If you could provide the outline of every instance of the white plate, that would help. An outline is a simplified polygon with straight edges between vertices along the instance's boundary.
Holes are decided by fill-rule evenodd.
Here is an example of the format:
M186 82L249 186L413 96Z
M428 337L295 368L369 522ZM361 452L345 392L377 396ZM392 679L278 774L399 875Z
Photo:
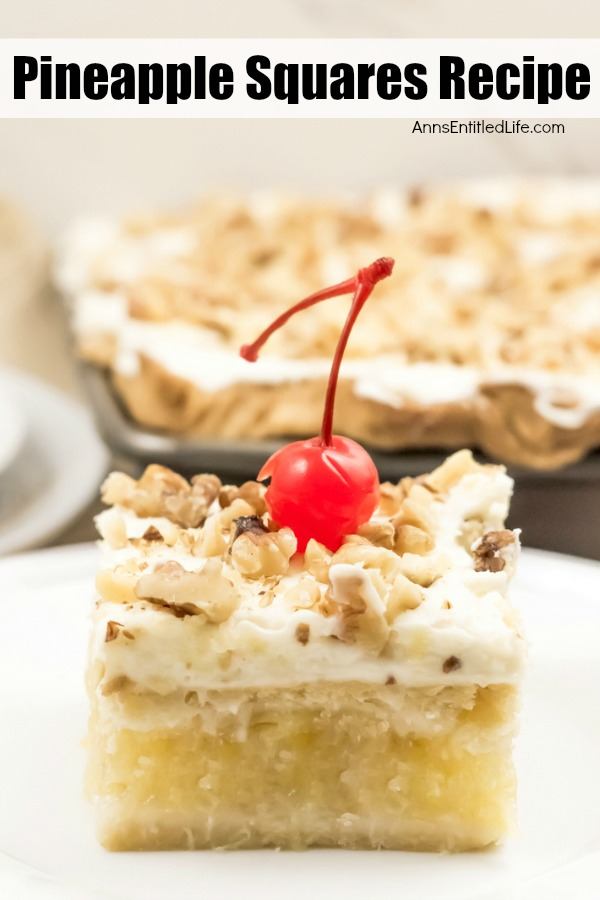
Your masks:
M101 900L183 900L238 897L259 900L341 897L347 900L400 897L415 900L558 900L598 900L600 889L600 564L534 551L524 553L517 587L532 648L517 755L520 781L520 831L505 847L487 852L451 856L388 852L376 853L320 850L298 853L268 851L124 854L108 854L95 843L89 810L82 797L83 749L86 709L82 679L96 549L89 546L45 551L0 561L0 729L0 896L15 900Z
M109 455L94 429L90 416L82 406L55 389L28 375L7 369L0 369L0 385L2 391L20 412L26 423L26 437L18 458L5 477L0 480L0 556L44 543L60 533L93 498L107 469Z

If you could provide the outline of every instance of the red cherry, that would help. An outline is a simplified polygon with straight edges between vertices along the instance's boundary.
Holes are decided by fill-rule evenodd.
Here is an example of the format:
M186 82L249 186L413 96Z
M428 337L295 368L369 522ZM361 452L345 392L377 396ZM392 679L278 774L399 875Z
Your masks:
M284 324L297 312L331 297L353 292L352 304L337 345L328 382L320 437L294 442L276 451L265 464L258 475L259 480L271 479L265 497L270 516L281 526L289 526L297 536L299 552L304 552L308 539L313 538L336 551L345 535L355 533L358 527L370 518L379 502L379 482L376 467L367 452L352 439L332 435L333 410L340 366L350 333L361 310L377 282L391 274L395 261L382 257L358 272L355 277L314 294L296 304L280 316L252 344L241 346L240 355L251 363L257 360L259 351L270 335Z
M340 545L345 534L355 533L359 525L370 518L379 503L379 482L377 470L369 454L357 442L345 437L333 436L330 445L323 445L320 437L295 442L283 447L270 457L259 473L258 480L271 479L265 498L271 517L279 524L284 524L293 530L298 541L298 551L304 552L309 539L314 538L334 552Z

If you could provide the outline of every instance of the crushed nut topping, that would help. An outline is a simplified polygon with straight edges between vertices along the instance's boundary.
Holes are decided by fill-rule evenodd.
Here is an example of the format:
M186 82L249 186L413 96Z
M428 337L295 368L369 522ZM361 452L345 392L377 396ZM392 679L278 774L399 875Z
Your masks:
M462 479L465 475L479 471L482 467L476 462L470 450L465 449L456 452L447 458L444 462L428 475L424 477L424 483L433 490L439 492L446 492Z
M257 482L253 481L247 481L240 486L226 485L222 487L219 493L219 503L222 508L228 507L236 499L242 499L252 507L256 515L261 516L266 513L266 504L264 499L265 487Z
M234 520L235 529L233 539L234 540L244 533L251 532L255 534L267 533L267 529L262 520L262 519L255 515L251 516L242 516Z
M188 615L204 615L208 622L216 624L227 620L238 604L239 598L233 584L223 575L221 563L217 560L208 560L199 572L186 571L177 561L170 561L160 564L151 572L142 576L136 584L136 595L140 598L164 604Z
M411 553L419 555L424 555L432 551L434 547L434 542L432 537L423 529L414 525L399 522L394 527L394 540L393 549L400 555L407 553Z
M297 641L303 645L305 645L308 643L310 636L310 626L306 623L299 623L296 628L295 634Z
M278 575L283 575L288 571L290 559L297 550L297 540L290 528L283 528L277 532L268 532L261 530L246 530L236 537L231 546L231 559L234 566L241 574L247 577L256 579Z
M393 549L395 541L395 531L393 523L387 519L383 521L369 521L360 526L358 530L358 535L365 538L374 545L384 547L388 549Z
M307 571L315 577L320 583L328 584L328 573L332 555L324 545L311 538L307 545L304 556L304 560Z
M443 672L447 674L454 671L458 670L462 667L462 663L460 659L456 656L452 655L445 660L442 666Z
M346 643L359 643L375 653L381 652L389 636L389 625L386 618L386 608L371 579L365 571L355 566L340 563L332 566L329 573L330 581L329 596L340 618L339 638Z
M318 584L309 578L305 577L285 592L285 602L290 605L293 610L304 609L314 609L320 601L321 597L321 591Z
M505 567L506 561L502 554L502 550L515 543L515 537L512 531L508 530L486 532L473 550L473 554L475 558L475 570L479 572L484 571L497 572L502 571Z
M102 486L102 497L105 503L113 505L120 505L133 510L138 515L144 517L165 517L181 527L198 527L206 518L211 504L218 494L221 484L216 475L199 475L194 477L191 484L184 478L166 467L154 464L147 467L138 481L122 473L111 473Z
M123 627L121 623L112 620L108 620L106 628L105 641L106 643L110 642L114 640L118 637L120 630Z

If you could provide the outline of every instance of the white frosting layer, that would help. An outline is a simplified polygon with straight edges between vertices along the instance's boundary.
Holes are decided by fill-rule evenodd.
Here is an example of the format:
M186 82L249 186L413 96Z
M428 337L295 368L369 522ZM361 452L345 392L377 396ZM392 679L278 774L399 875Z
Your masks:
M138 373L141 354L146 356L174 375L188 381L203 391L212 393L238 383L275 384L327 377L331 362L325 358L285 359L264 353L255 364L249 364L232 351L214 331L179 321L157 323L135 319L128 315L125 296L116 292L106 293L88 290L79 296L74 309L74 329L81 338L105 333L117 338L117 354L114 365L119 373L131 377ZM563 428L580 428L592 412L600 409L600 376L571 374L505 365L486 372L472 367L438 363L407 363L400 354L382 354L376 357L343 360L341 376L352 381L356 395L398 409L410 401L422 406L469 401L486 385L509 384L524 385L533 393L537 412L549 421ZM575 308L581 311L582 323L594 314L594 299L586 295Z
M162 324L130 318L125 299L113 285L126 285L151 270L174 264L192 251L198 235L184 227L157 227L148 232L130 233L113 220L91 219L78 223L65 238L56 273L59 284L72 300L75 333L82 339L108 333L117 340L116 368L122 375L136 375L142 353L168 371L209 393L240 383L274 384L327 377L330 362L324 359L284 359L269 355L268 349L255 365L247 365L214 332L177 320ZM474 400L483 386L512 383L525 386L533 395L537 414L559 427L569 429L582 427L590 415L600 410L600 370L579 374L491 363L486 369L440 363L408 364L401 354L382 354L375 357L345 360L341 375L353 382L356 395L397 409L411 402L424 406ZM541 182L498 179L462 182L439 191L466 203L496 211L526 209L531 224L515 232L515 251L527 265L543 265L570 249L565 236L547 229L563 221L600 213L600 180L553 179ZM551 323L558 330L566 328L581 335L600 326L600 294L591 287L575 290L549 311ZM431 256L428 266L450 292L472 291L481 287L486 275L484 263L458 255ZM372 196L369 209L382 224L394 228L406 218L408 208L407 195L399 190L381 190ZM260 221L274 222L285 203L278 194L263 193L249 196L248 209ZM345 257L329 249L323 254L323 283L338 281L347 274ZM92 286L108 284L105 293Z
M429 587L423 588L424 598L419 607L401 612L393 622L384 651L377 653L362 643L336 639L342 626L338 614L326 616L315 609L298 608L298 594L290 591L303 579L310 578L323 594L328 589L297 565L277 583L272 604L260 606L266 582L246 579L226 561L224 571L239 593L239 605L228 620L217 626L205 623L203 615L177 618L142 601L130 605L102 602L96 608L91 655L103 665L106 680L124 675L142 689L167 694L178 691L267 686L291 686L306 682L353 681L384 685L390 678L408 686L514 683L520 676L525 648L506 594L519 544L513 544L503 551L506 561L504 570L475 572L473 555L457 540L465 519L481 519L485 531L502 528L513 484L500 467L490 467L464 476L444 501L436 501L434 529L436 561L441 573ZM376 612L382 596L376 588L378 570L360 564L336 564L329 570L333 597L344 591L350 575L360 587L360 593ZM189 571L200 571L207 562L179 546L168 547L158 541L143 552L148 573L161 561L176 560ZM161 529L166 520L139 518L125 510L116 510L124 517L129 537L141 536L150 523ZM116 551L104 546L107 568L140 557L140 550L131 544ZM135 639L105 641L107 621L117 621L133 634ZM311 636L306 644L297 639L298 624L307 624ZM110 510L98 517L100 531L115 512ZM443 663L456 656L461 666L447 670Z

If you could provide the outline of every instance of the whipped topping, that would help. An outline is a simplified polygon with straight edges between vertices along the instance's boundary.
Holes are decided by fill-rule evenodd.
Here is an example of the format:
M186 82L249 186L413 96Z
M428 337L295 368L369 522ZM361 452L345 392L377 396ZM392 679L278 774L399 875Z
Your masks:
M513 485L501 467L486 467L464 475L435 506L434 553L441 573L423 592L421 605L400 612L391 624L384 652L376 653L359 641L341 641L339 614L326 616L316 608L298 608L297 585L309 578L322 593L328 589L305 570L301 560L293 560L289 572L276 582L272 603L261 605L267 583L243 577L225 556L222 570L239 594L239 605L227 620L217 625L208 625L202 616L175 617L143 600L128 604L101 601L95 609L91 657L101 662L107 680L125 676L140 689L164 695L184 691L267 686L281 687L318 682L359 682L383 685L391 679L406 686L425 686L512 683L519 679L525 649L507 593L518 549L518 535L505 553L502 571L475 571L473 553L459 540L464 523L477 518L485 531L502 529ZM147 573L166 560L177 562L187 570L200 572L208 562L180 544L149 543L143 550L131 541L116 551L103 543L104 566L109 569L142 559ZM328 572L333 595L342 598L351 578L360 588L360 594L376 613L381 596L375 589L378 572L360 561L352 564L333 564ZM122 516L129 539L139 538L151 524L160 530L170 523L163 519L139 517L129 510L117 507L98 516L99 531L107 530L109 517ZM134 635L136 639L106 641L107 622L114 620ZM298 625L307 626L310 637L305 643L298 640ZM459 664L448 671L447 660L459 660Z
M214 331L182 321L154 322L136 319L128 315L126 298L123 294L88 290L80 295L74 307L73 327L80 338L107 333L116 339L117 347L114 367L122 376L133 377L139 372L141 356L145 356L172 374L191 383L204 392L213 393L236 384L275 384L327 378L331 361L321 357L297 359L283 358L264 352L252 366L238 356ZM563 428L580 428L592 413L600 408L600 376L548 371L508 365L486 371L473 367L443 363L408 363L401 354L380 354L374 357L343 359L340 377L352 381L355 395L394 408L401 408L409 401L423 406L470 401L485 385L514 384L526 386L533 394L536 411L547 420ZM587 294L575 308L581 310L582 321L593 314L593 307Z
M133 232L113 221L91 219L77 223L63 242L56 274L58 283L72 300L74 333L83 341L103 334L113 337L117 352L112 364L122 376L136 376L142 355L206 393L217 392L238 383L273 384L327 378L330 362L323 358L285 359L269 353L268 348L256 364L248 366L216 332L176 318L166 322L142 321L128 315L126 287L145 274L162 271L172 278L179 262L191 254L200 237L191 225L158 225ZM523 385L532 395L538 415L560 428L578 429L600 408L600 367L582 372L501 363L491 347L488 366L471 366L440 362L411 363L400 353L381 353L362 358L345 358L341 376L352 382L355 395L395 409L414 402L422 406L475 402L484 387L505 384ZM436 202L443 206L445 198L511 215L526 210L528 225L516 222L513 229L514 252L524 265L541 266L551 263L577 243L575 236L552 229L557 224L600 213L600 180L554 179L539 181L495 179L463 182L435 189ZM451 295L472 294L485 286L486 268L483 259L452 253L429 255L426 278ZM593 286L574 289L554 301L547 320L550 327L584 337L590 330L600 328L600 297ZM410 197L406 191L383 189L374 193L366 206L384 227L396 228L409 219ZM277 227L278 218L291 202L275 193L259 192L247 197L247 209L259 221ZM325 240L320 265L324 284L345 278L348 262L342 248ZM418 283L413 301L425 308L427 291L420 293Z

